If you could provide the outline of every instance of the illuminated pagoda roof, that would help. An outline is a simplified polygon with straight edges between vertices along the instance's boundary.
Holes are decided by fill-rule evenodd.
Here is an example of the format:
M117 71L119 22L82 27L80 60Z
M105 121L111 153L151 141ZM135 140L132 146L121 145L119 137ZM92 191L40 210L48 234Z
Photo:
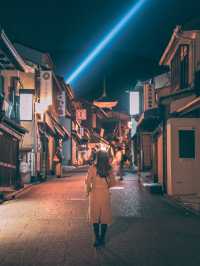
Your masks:
M114 100L111 98L107 96L106 89L106 83L104 79L103 93L102 96L95 100L93 102L94 105L100 108L107 109L111 109L115 107L118 103L118 101Z

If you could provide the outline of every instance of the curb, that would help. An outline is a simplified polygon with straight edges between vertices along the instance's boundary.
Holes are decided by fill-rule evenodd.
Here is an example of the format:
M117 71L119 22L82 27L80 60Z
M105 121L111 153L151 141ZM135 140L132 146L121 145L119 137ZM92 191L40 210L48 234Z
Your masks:
M89 167L90 166L82 166L72 169L70 169L62 172L64 173L63 176L64 176L68 174L79 173L83 172L87 172Z
M162 193L163 194L160 194L166 202L174 207L181 209L184 211L194 215L200 217L200 212L196 211L193 209L187 207L183 204L180 204L182 203L175 201L177 200L174 200L166 194ZM150 189L149 188L144 186L145 181L140 179L139 183L140 182L142 186L143 187L144 187L146 191L147 191L151 193Z
M78 169L74 170L65 172L65 174L69 174L78 173L87 172L88 169Z
M178 202L172 199L167 195L164 194L163 197L165 201L169 204L170 204L175 207L176 207L196 216L200 217L200 212L194 210L185 206L185 205Z
M35 184L36 185L43 183L44 182L37 181L36 182L28 184L27 184L22 188L13 192L8 194L9 195L4 195L3 199L0 199L0 204L2 204L7 201L12 200L16 198L20 195L27 190L32 188ZM49 175L48 177L47 175L47 180L44 181L46 182L48 180L50 180L56 177L54 176L56 175Z
M16 191L13 191L15 192L9 194L4 197L4 201L8 201L14 199L20 194L33 186L34 185L39 183L35 183L33 184L29 184L22 188Z

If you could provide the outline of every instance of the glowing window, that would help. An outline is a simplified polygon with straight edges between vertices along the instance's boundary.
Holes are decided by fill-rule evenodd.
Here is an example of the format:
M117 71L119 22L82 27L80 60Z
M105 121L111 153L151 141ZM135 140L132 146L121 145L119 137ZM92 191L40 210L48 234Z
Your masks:
M32 119L33 113L33 95L30 93L20 93L20 120L29 121L33 120Z
M139 92L135 91L136 92L132 91L130 93L130 115L135 115L139 114Z

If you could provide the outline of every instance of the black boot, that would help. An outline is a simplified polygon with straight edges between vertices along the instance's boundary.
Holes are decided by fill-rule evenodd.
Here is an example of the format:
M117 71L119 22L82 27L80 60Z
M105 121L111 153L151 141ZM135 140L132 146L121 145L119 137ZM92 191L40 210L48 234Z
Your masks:
M105 238L107 230L107 224L101 224L101 235L100 239L101 245L105 246Z
M98 223L94 223L93 226L95 237L94 247L98 247L100 244L99 229L99 224Z

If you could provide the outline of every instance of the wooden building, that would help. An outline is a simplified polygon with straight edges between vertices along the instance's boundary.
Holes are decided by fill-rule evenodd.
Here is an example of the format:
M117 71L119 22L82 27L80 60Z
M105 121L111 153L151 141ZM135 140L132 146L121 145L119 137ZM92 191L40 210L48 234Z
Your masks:
M0 190L4 190L8 187L17 188L21 187L21 182L19 168L19 145L23 137L27 130L20 125L20 120L19 113L20 115L19 96L19 79L17 74L9 80L9 86L7 86L7 80L5 77L5 72L12 71L16 73L20 71L24 73L25 72L30 70L29 68L14 48L3 30L0 30Z
M160 60L160 65L169 67L170 72L158 76L153 78L155 99L155 103L151 109L145 111L141 114L137 128L137 132L134 138L139 147L138 152L140 170L145 170L144 165L144 157L149 157L149 150L151 148L151 153L152 163L150 167L154 181L160 183L163 187L164 192L170 195L192 194L196 194L200 193L200 178L199 180L200 162L199 144L200 138L200 102L199 98L200 92L200 32L196 30L184 31L178 25L174 30L170 40ZM143 141L141 136L147 133L150 134L149 142L152 146L145 151L143 148Z
M166 65L170 67L171 77L171 90L164 96L160 97L159 102L163 115L162 133L163 151L163 182L165 190L169 195L185 194L200 193L200 181L198 173L200 170L200 162L199 143L200 137L199 132L200 119L198 106L198 102L200 87L200 31L195 30L183 31L180 26L177 26L174 31L170 40L160 60L160 65Z

